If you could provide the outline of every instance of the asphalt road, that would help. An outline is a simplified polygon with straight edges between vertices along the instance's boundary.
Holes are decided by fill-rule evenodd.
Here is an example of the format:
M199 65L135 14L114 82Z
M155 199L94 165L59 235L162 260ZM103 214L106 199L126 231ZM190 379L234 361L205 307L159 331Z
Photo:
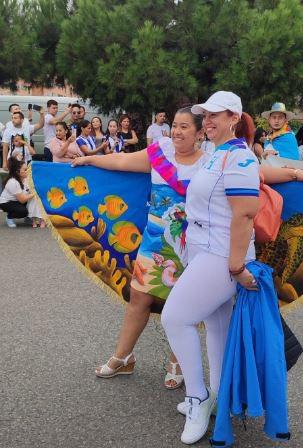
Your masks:
M79 272L75 266L69 262L47 229L34 229L21 225L16 229L8 229L4 223L4 213L0 213L0 416L0 448L109 448L128 448L185 447L179 440L184 418L176 412L176 404L184 398L184 390L168 391L163 387L164 367L168 349L159 320L151 320L136 348L137 366L134 375L107 380L97 379L94 374L94 368L101 360L105 362L112 353L124 310L122 305L105 296L99 288ZM303 400L303 358L289 373L289 407L292 438L288 444L289 448L303 448L302 404ZM249 420L246 433L240 422L234 422L237 448L268 448L286 446L267 440L262 431L262 418L257 421ZM303 342L303 308L286 318ZM204 439L194 446L208 448L209 431Z

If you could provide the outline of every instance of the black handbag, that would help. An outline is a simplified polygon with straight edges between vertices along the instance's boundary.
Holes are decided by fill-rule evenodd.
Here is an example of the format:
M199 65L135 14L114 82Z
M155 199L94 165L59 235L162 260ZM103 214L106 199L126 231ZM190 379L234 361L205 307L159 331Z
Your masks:
M282 325L284 334L285 352L285 354L287 370L288 371L295 365L303 351L302 345L300 343L294 334L285 321L281 315L281 317Z

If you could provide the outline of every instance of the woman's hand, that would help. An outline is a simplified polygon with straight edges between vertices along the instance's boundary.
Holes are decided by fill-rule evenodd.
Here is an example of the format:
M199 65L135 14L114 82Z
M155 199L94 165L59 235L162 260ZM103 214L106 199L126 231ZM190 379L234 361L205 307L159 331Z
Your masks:
M73 167L77 166L81 166L86 165L86 160L85 162L86 157L77 157L72 161L71 166Z
M68 138L68 142L71 143L75 141L76 140L76 136L73 134Z
M256 281L254 277L246 267L241 273L237 275L233 275L234 279L239 283L245 288L249 290L257 291L258 290L258 286Z

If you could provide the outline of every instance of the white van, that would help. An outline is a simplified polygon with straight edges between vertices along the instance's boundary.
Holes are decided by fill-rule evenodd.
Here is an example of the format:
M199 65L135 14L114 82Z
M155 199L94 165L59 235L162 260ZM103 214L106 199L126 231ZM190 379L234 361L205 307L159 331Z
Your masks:
M92 117L97 116L101 117L104 132L107 126L108 117L100 114L98 109L91 107L88 100L84 101L78 97L46 96L0 95L0 123L5 124L12 119L9 110L9 106L14 103L19 104L23 113L27 118L28 104L34 104L42 106L47 114L47 109L46 105L48 100L52 99L58 102L58 114L62 113L66 109L69 104L77 103L84 106L86 110L86 119L91 120ZM39 153L43 153L44 141L43 128L32 136L35 146L35 150ZM33 110L33 125L39 120L39 113ZM70 119L68 115L66 119Z

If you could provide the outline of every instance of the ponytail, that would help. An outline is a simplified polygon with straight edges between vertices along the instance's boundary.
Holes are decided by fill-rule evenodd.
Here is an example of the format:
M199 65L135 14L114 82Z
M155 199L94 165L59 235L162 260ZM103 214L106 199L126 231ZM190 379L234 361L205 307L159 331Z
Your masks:
M244 112L243 111L241 118L241 119L237 124L235 128L235 136L238 138L244 137L249 147L253 146L255 131L255 125L253 119L248 113Z

